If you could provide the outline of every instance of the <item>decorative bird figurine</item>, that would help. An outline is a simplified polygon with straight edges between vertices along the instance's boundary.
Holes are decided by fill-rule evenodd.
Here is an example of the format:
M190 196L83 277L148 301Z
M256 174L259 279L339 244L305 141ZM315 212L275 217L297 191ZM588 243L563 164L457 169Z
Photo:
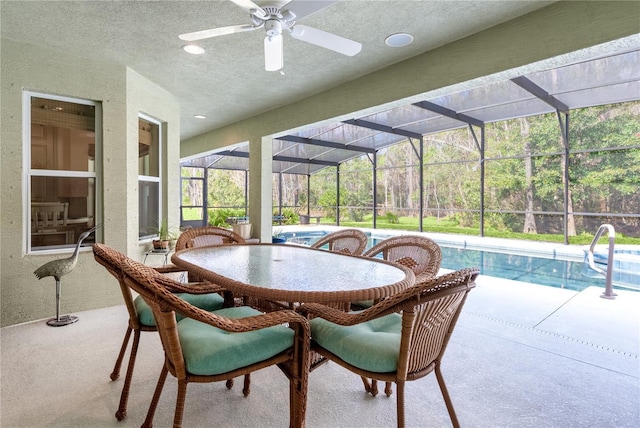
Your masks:
M53 260L43 265L34 271L34 275L39 279L51 276L53 276L56 282L56 317L46 321L49 326L64 326L78 321L78 317L67 315L60 317L59 313L60 305L61 277L71 272L76 266L78 259L79 249L83 241L92 233L102 225L100 224L82 233L79 237L74 251L71 257L63 259Z

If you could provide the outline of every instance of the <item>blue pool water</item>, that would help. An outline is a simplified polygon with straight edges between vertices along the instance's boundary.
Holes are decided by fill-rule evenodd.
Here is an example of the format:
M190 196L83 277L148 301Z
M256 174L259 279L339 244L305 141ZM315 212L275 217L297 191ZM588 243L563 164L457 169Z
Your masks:
M584 262L500 253L487 250L476 250L448 247L441 244L442 256L442 268L456 270L468 267L478 267L483 275L490 276L579 291L591 286L605 287L605 280L603 276L597 274L586 267ZM310 245L327 233L326 231L311 230L282 233L289 242L306 245ZM637 272L635 277L629 280L634 282L629 284L621 284L636 288L640 287ZM369 247L376 244L381 238L371 237L369 241Z
M632 288L640 289L640 250L637 246L623 245L615 245L614 250L612 269L612 279L613 283ZM608 246L595 246L593 258L595 265L606 272L608 260ZM595 277L602 275L589 267L587 250L585 250L585 275Z

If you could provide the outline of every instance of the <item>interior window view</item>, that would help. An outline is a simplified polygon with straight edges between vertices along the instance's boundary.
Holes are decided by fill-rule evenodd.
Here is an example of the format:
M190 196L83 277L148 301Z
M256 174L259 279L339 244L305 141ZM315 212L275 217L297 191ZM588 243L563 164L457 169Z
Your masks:
M59 247L67 247L75 243L80 234L94 226L96 214L96 104L81 103L34 96L30 96L30 152L31 164L29 172L30 208L31 227L29 231L29 246L32 251L44 250Z
M640 18L640 0L582 1L229 0L200 2L94 1L29 2L9 0L0 5L1 234L0 283L0 427L65 427L410 427L635 428L640 426Z
M161 180L160 167L161 163L160 140L160 126L152 121L139 118L139 131L138 150L139 200L138 204L139 212L139 238L142 239L159 235L161 226L160 221L160 192Z

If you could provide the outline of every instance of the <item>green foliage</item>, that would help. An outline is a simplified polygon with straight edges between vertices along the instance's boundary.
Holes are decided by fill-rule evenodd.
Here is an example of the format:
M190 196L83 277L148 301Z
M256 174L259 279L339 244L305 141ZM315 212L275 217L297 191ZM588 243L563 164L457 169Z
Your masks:
M229 207L236 208L245 206L245 191L244 172L240 171L234 171L210 169L208 180L208 203L209 207Z
M282 224L291 225L300 223L299 222L299 216L297 212L293 209L289 208L284 208L282 209L282 213L283 219ZM273 224L279 224L282 223L278 221L274 221ZM280 215L276 212L274 212L274 216Z
M156 232L158 235L158 239L165 241L176 240L180 233L180 229L177 227L173 227L168 224L168 220L165 218L159 222L159 226Z
M399 219L398 215L392 212L387 212L385 216L386 217L386 221L390 224L399 224Z
M198 208L182 208L182 211L183 219L187 221L197 220L201 219L201 215L202 209Z
M568 232L571 241L587 244L601 222L614 223L618 242L640 239L640 219L631 215L638 215L640 203L640 102L571 110L568 158L558 118L554 113L487 124L485 128L485 160L481 162L479 149L467 127L425 136L423 150L424 229L438 232L480 234L480 209L484 208L484 235L556 242L563 242L565 203L568 209L570 226ZM341 225L372 227L373 188L372 159L365 155L340 165L340 201L336 201L336 169L332 166L310 177L310 192L307 196L306 176L274 175L274 204L283 206L305 208L309 200L311 214L323 213L323 222L335 223L338 205ZM376 201L379 211L394 214L375 219L378 228L417 230L420 209L417 144L405 141L377 151ZM217 200L220 206L244 206L243 183L236 178L216 177L215 186L210 182L210 200ZM297 210L283 211L287 224L298 223ZM524 234L525 227L538 233ZM570 192L565 202L565 185ZM480 188L484 169L484 190ZM485 199L481 208L481 194Z
M208 224L213 226L226 227L230 227L230 224L226 221L230 217L243 217L246 215L244 210L238 209L230 209L210 209L208 213Z

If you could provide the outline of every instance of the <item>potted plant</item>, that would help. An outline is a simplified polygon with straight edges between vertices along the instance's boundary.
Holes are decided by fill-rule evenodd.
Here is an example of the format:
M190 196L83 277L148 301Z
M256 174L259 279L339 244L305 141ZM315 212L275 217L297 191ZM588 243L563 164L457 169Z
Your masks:
M168 251L171 247L171 241L175 242L177 238L178 232L168 226L168 221L163 218L157 231L158 235L158 238L152 241L153 249L159 251Z

